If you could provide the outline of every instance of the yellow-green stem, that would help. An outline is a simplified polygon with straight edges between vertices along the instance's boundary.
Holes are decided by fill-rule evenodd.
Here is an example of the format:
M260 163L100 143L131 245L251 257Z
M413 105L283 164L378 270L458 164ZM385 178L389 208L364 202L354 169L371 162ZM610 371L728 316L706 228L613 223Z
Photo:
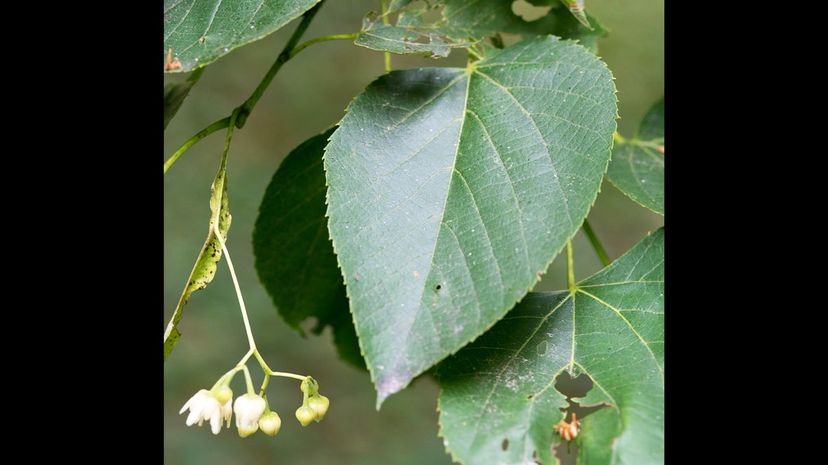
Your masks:
M608 266L611 262L611 261L605 249L598 238L591 226L587 220L585 220L582 227L588 239L596 253L603 266Z
M567 262L567 285L570 292L574 294L577 289L575 282L574 266L573 253L571 241L570 239L566 244Z
M387 0L381 0L381 13L382 21L384 25L389 25L388 11L388 7ZM391 72L392 70L391 56L390 52L385 51L384 54L384 68L386 73Z

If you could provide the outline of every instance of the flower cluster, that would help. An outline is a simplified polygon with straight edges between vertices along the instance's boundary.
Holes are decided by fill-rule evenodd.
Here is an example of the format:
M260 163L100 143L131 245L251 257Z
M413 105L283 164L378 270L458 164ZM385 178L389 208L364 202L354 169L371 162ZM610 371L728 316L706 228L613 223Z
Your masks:
M236 426L240 437L245 438L260 430L270 436L275 436L281 428L281 419L277 412L270 410L266 399L250 390L245 394L237 397L233 403L233 393L228 385L234 373L232 371L219 380L212 390L201 389L185 403L180 412L182 414L189 409L186 421L187 427L196 424L201 427L205 421L209 422L213 434L219 434L223 422L229 429L233 412L236 416ZM314 421L319 422L325 416L330 403L328 398L318 394L318 384L312 377L306 377L301 383L300 388L304 394L303 404L296 412L296 417L303 427Z
M295 414L297 419L303 427L307 426L314 421L318 422L323 419L328 409L330 403L328 398L318 393L318 385L314 379L309 377L301 383L300 388L304 395L303 404L296 410Z

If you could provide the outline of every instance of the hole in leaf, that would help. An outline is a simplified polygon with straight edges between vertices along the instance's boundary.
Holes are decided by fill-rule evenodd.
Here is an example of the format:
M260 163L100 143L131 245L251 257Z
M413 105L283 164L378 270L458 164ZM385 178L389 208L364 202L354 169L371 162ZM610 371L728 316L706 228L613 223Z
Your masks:
M435 290L439 290L438 291L442 289L442 285L441 284L437 284L435 287Z
M512 11L526 21L529 22L535 21L547 15L552 8L552 6L536 6L529 3L525 0L517 0L512 3Z
M583 397L592 389L593 384L589 376L583 373L573 378L568 372L564 371L556 378L555 384L555 388L560 392L569 398L578 398Z
M501 447L503 451L507 451L509 446L509 442L508 438L504 438L502 442Z
M564 371L556 378L555 387L559 392L567 396L568 407L561 409L564 413L564 420L571 421L573 412L582 424L589 421L587 417L594 412L609 406L603 403L599 404L583 406L571 399L584 397L593 387L593 383L590 377L586 374L582 373L573 378L568 372ZM578 448L575 440L560 443L552 449L553 456L558 460L558 465L576 465L576 461L578 453Z
M558 461L558 465L576 465L578 450L577 444L573 440L557 446L552 448L553 455Z

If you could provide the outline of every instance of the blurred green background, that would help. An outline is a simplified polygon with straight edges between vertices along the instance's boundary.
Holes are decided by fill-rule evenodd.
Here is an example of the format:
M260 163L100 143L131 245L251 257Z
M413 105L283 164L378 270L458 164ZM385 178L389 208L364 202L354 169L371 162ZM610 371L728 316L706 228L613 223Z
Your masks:
M285 326L257 278L253 265L251 236L258 209L267 184L283 158L293 147L339 121L348 102L384 71L382 54L342 42L332 42L311 47L284 66L232 144L228 171L230 205L233 218L228 243L244 295L259 348L273 369L313 374L332 403L325 421L302 429L292 414L302 401L297 381L274 378L268 391L270 400L284 422L276 439L260 434L241 440L233 428L213 437L208 428L187 428L177 411L197 389L208 388L246 352L247 342L227 266L222 260L213 284L191 297L180 327L183 337L164 367L165 463L177 465L278 464L329 465L406 465L451 464L438 433L436 405L438 386L426 376L387 400L379 413L375 409L375 394L367 372L356 370L338 359L328 330L320 337L302 338ZM631 135L650 104L663 95L663 0L587 0L587 7L611 32L600 44L600 53L616 77L621 118L619 125L622 135ZM220 158L223 137L220 132L201 142L180 159L164 178L164 326L169 318L207 231L209 189ZM165 158L200 128L227 115L251 93L295 27L294 23L263 40L234 51L208 68L165 133ZM614 259L663 222L662 218L633 203L606 182L588 219ZM303 38L357 31L365 12L378 8L379 0L328 0ZM574 241L577 279L582 279L600 268L600 262L581 233ZM445 60L392 56L395 69L428 66L465 66L465 53L457 50ZM557 258L536 290L551 290L565 288L565 260ZM168 76L167 83L182 77Z

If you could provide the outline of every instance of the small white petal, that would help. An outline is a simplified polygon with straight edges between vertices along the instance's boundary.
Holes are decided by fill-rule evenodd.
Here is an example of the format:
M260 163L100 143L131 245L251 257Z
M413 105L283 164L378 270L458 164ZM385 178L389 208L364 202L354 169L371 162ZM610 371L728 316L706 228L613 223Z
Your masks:
M211 429L214 435L216 435L220 433L222 422L222 418L220 412L217 411L210 419L210 423Z
M222 414L226 423L226 427L230 429L232 415L233 411L232 404L232 399L226 402L222 407Z
M188 400L181 409L180 408L179 414L183 414L189 407L192 400L192 398Z
M197 422L200 418L199 412L193 409L189 414L186 420L186 424L187 426L191 426Z

